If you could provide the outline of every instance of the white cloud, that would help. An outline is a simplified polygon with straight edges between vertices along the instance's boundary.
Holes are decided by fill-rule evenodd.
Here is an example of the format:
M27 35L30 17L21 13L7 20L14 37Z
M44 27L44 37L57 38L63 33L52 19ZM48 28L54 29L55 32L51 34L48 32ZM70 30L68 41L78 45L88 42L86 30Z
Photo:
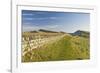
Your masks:
M36 12L36 14L45 14L45 12Z
M24 13L21 15L26 16L32 16L36 14L28 13Z
M42 29L52 30L56 30L59 26L60 25L49 25L41 26L37 26L40 24L36 24L32 25L34 24L30 25L30 23L25 23L23 27L22 25L23 29L23 31L30 31ZM28 26L28 24L29 24L29 25Z
M39 28L40 27L34 26L35 27L31 26L23 26L23 31L27 31L38 30Z
M54 20L59 18L56 17L41 17L37 18L33 17L26 17L28 18L23 18L23 20Z
M49 17L49 19L57 19L57 17Z
M23 18L23 20L35 20L35 18Z
M56 28L60 26L58 25L47 25L44 27L49 28Z

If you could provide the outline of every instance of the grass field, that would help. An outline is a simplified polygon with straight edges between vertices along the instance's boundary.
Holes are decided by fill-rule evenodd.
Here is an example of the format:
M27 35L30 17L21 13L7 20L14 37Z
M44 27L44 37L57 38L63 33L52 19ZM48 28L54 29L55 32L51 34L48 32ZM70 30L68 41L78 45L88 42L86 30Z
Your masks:
M43 34L42 32L41 34L38 38L40 39L36 40L36 37L34 39L31 37L32 38L25 41L22 41L22 43L25 43L21 45L23 46L25 44L27 45L24 47L22 47L22 51L23 49L22 54L22 62L34 62L49 61L53 61L68 60L82 60L89 59L90 57L90 48L89 37L85 37L74 35L73 35L66 33L47 33L47 32ZM23 33L22 37L23 36L24 38L27 34L27 38L29 35L30 37L30 33ZM34 35L31 34L32 37L33 36L37 36L35 35L39 33L34 33ZM31 41L32 39L33 41ZM33 45L30 45L31 44Z

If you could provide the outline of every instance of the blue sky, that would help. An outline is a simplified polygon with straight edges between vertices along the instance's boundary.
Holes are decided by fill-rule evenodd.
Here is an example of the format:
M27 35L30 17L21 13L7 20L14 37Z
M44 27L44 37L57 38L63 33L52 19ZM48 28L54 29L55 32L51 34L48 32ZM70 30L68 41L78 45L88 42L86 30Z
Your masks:
M55 31L62 31L70 33L74 32L78 30L90 31L89 30L90 19L90 15L89 13L85 13L71 12L60 12L44 11L40 11L26 10L22 10L22 26L23 32L26 31L30 31L42 29L50 30Z

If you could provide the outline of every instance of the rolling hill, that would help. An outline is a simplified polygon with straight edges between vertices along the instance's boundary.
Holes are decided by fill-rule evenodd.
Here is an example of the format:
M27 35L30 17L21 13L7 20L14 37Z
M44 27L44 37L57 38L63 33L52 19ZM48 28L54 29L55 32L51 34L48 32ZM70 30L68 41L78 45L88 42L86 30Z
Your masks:
M73 33L72 34L72 35L77 36L85 37L89 38L90 33L87 31L77 30L79 31L77 31Z
M36 45L38 45L34 50L34 48L29 45L31 44L27 44L27 47L24 48L28 49L32 49L30 51L26 52L27 53L23 56L22 57L22 62L34 62L49 61L54 61L69 60L82 60L89 59L90 57L90 47L89 36L89 32L83 31L81 31L79 30L73 33L69 34L64 32L64 33L52 31L46 30L41 29L43 30L39 30L38 32L35 31L36 34L37 32L39 36L39 33L41 36L45 35L41 40L42 44L41 42L41 46L38 44ZM27 34L24 33L23 35L25 35L23 36L27 35ZM28 36L28 37L30 36L28 33ZM46 36L49 35L48 37L45 37ZM32 33L34 34L34 32L31 32ZM41 32L43 33L40 34L40 32ZM32 36L37 36L35 35ZM40 43L40 41L38 42ZM46 34L43 34L44 33ZM58 34L59 33L61 34Z

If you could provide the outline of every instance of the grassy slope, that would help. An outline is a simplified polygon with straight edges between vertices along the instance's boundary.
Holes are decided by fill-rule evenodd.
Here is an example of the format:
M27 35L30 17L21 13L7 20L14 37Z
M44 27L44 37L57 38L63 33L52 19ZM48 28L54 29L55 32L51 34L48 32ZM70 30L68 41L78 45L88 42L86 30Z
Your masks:
M43 61L49 61L64 60L70 60L85 59L89 59L89 39L81 37L75 36L67 35L63 37L59 40L54 41L54 42L52 41L48 43L47 43L41 47L36 48L38 49L33 49L31 53L30 52L28 53L24 56L22 61L24 62L28 62Z

